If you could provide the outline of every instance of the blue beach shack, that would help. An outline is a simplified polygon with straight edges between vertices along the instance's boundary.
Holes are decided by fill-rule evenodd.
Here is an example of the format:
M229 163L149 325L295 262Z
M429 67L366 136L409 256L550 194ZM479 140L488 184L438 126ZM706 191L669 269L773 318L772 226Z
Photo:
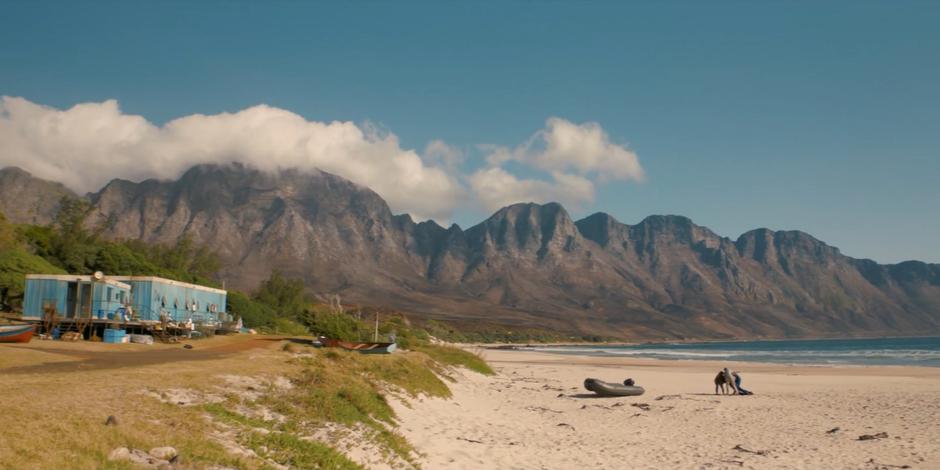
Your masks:
M179 323L191 323L211 326L232 320L226 312L227 294L225 290L150 276L105 276L99 272L92 275L54 275L32 274L26 276L23 315L24 320L42 320L45 308L54 306L59 317L65 319L90 317L95 320L123 320L126 313L130 321L141 324L160 323L162 314L169 320Z
M23 319L42 319L46 307L54 307L60 318L87 318L106 319L111 318L128 303L131 297L131 285L112 279L108 279L96 273L96 275L53 275L31 274L26 276L23 312Z
M113 276L109 278L131 286L131 300L130 305L135 316L145 322L161 320L161 314L166 315L168 319L178 323L192 322L196 324L214 325L231 320L226 313L227 291L220 289L150 276Z

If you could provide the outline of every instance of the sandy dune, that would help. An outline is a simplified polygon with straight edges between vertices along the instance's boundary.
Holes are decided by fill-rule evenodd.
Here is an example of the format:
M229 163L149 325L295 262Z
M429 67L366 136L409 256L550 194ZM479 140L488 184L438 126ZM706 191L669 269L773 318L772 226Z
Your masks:
M940 370L929 368L879 367L806 367L745 363L721 363L568 356L519 351L482 351L498 372L493 378L465 372L453 386L453 399L425 399L398 407L402 433L426 455L426 469L582 469L600 465L606 468L758 469L783 468L869 469L886 468L940 468ZM581 385L586 376L615 382L631 376L648 391L643 396L628 398L591 398ZM753 396L715 396L712 378L722 365L741 371L745 387L757 393ZM859 435L887 433L886 438L859 441Z

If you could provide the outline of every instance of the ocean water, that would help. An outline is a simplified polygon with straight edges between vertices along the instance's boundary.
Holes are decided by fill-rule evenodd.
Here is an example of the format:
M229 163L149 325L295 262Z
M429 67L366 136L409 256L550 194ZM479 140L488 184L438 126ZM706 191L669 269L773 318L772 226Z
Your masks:
M747 341L695 343L667 343L626 346L601 345L555 346L533 346L524 349L563 354L635 357L680 360L710 360L762 362L819 365L898 365L940 367L940 337L922 338L893 338Z

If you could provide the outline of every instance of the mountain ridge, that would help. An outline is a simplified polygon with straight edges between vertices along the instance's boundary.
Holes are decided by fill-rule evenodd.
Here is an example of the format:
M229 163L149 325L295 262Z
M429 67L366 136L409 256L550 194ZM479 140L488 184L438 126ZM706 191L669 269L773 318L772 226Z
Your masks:
M852 258L805 232L753 229L732 240L679 215L652 215L631 226L602 211L574 221L561 204L518 203L503 208L467 230L455 224L445 228L432 221L414 222L408 214L394 215L384 200L371 190L329 173L284 170L276 174L236 165L196 165L175 181L146 180L139 183L115 179L87 198L93 206L87 223L107 227L106 236L167 243L186 235L217 250L226 264L221 274L230 286L251 289L273 269L302 278L313 293L339 292L352 301L393 307L440 319L473 324L484 323L626 337L658 338L888 334L909 334L940 331L940 265L912 261L883 265L870 260ZM25 172L2 169L0 181L18 181L17 186L0 185L0 206L13 222L41 223L54 206L42 194L60 186L35 178L35 184L24 184ZM17 200L27 200L44 211L17 210Z

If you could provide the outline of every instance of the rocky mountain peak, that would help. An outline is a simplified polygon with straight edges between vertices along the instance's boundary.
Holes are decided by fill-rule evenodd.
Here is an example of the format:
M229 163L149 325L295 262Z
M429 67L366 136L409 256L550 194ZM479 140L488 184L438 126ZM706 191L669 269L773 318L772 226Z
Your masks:
M650 338L935 333L940 331L940 265L915 262L886 265L850 258L804 232L760 229L747 232L733 242L682 216L652 215L634 226L623 224L608 214L596 213L574 223L561 204L513 204L465 231L455 224L445 229L433 221L416 222L408 215L393 215L385 201L374 192L335 175L318 171L285 170L269 173L241 165L199 165L173 181L147 180L140 183L118 179L88 197L93 206L89 225L111 224L105 236L171 244L184 235L217 251L226 265L220 274L230 287L251 290L274 269L303 279L312 293L339 293L348 301L391 307L476 327L482 323L556 329L570 332ZM38 179L19 169L0 169L0 206L13 222L46 223L52 218L62 195L76 196L60 185Z
M646 218L639 223L630 227L630 237L635 246L637 251L649 254L657 251L668 250L675 246L683 246L688 247L696 245L710 249L716 249L723 244L724 240L706 227L699 226L693 223L691 219L683 216L669 215L653 215Z
M775 242L775 232L766 228L759 228L747 232L743 234L736 240L735 245L740 255L744 257L756 260L763 263L776 262L777 252Z
M30 173L18 167L7 167L0 170L0 208L9 221L14 223L47 224L51 222L58 211L60 202L63 197L78 198L76 194L60 183L48 181L34 176Z
M612 216L606 213L601 212L597 212L576 222L576 225L582 236L594 242L603 247L607 247L613 239L621 238L624 233L629 233L630 226L621 223Z
M565 209L558 203L539 204L531 203L521 203L508 206L499 210L482 223L467 230L467 235L471 240L475 240L484 245L490 245L499 250L520 251L538 251L541 256L555 249L571 250L580 238L577 228Z

